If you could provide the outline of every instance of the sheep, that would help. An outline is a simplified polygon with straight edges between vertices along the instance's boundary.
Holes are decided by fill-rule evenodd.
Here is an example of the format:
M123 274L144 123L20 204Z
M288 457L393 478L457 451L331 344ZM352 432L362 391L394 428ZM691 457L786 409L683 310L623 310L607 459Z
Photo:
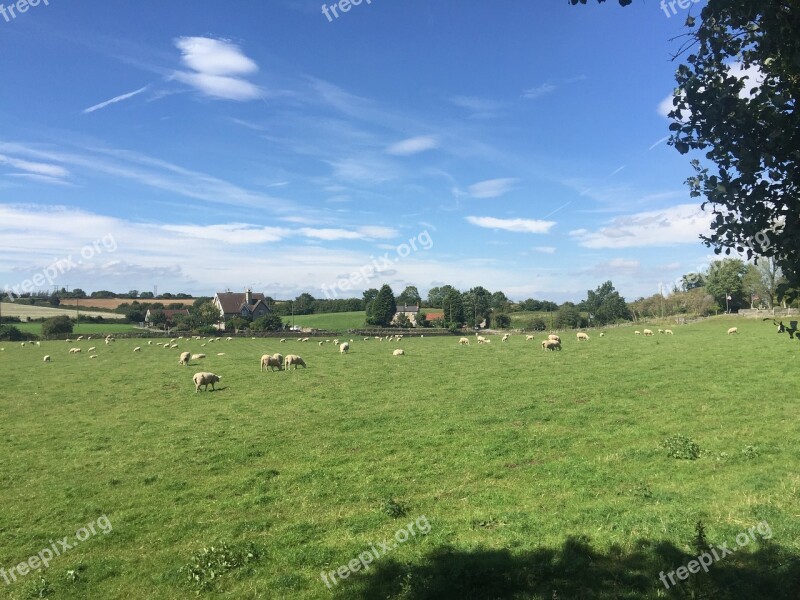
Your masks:
M97 355L90 355L89 357L90 359L94 359L97 358Z
M318 343L318 344L320 347L324 345L324 343L325 342L321 341L319 342Z
M350 347L348 342L345 342L340 344L339 349L340 353L345 354L349 352Z
M577 340L580 341L589 341L589 337L586 333L582 332L578 332L577 335Z
M304 338L297 338L297 342L302 342L302 339Z
M534 336L532 335L526 335L526 341L529 341L534 340Z
M217 356L224 356L225 354L224 352L221 352L217 353Z
M21 347L25 347L26 346L26 342L21 342Z
M69 349L69 353L81 353L81 349L79 348L74 348L76 347Z
M208 385L210 384L213 392L215 389L214 384L222 379L222 377L212 373L208 372L198 372L193 376L193 380L195 384L196 388L196 393L198 392L201 385L205 386L203 391L207 391Z
M86 351L91 352L92 352L96 351L96 347L92 346L94 347L91 347Z
M153 341L152 343L152 340L148 340L148 345L152 345Z
M226 341L231 341L234 339L231 337L226 337Z
M548 336L548 340L554 341L561 342L561 338L558 335L554 334L549 334Z
M199 346L204 347L206 346L206 343L204 343Z
M674 335L673 331L669 329L665 329L664 333L668 335Z
M644 329L643 331L643 335L646 336L650 336L654 335L653 331L648 329Z
M736 327L732 327L726 332L730 335L731 334L738 334L738 328Z
M543 340L541 345L542 345L543 350L548 351L561 350L561 343L556 340L547 339L549 340Z
M76 339L76 341L79 341L83 339L84 337L83 335L79 335Z
M641 332L637 330L638 331L634 331L634 334L637 335L641 335Z
M276 353L271 356L275 359L281 364L283 364L284 360L284 359L283 355L279 353Z
M269 367L271 371L275 368L281 371L281 362L274 357L266 354L261 357L260 363L261 367L261 371L263 372L265 367Z
M399 356L404 355L404 351L401 349L397 349L393 351L393 356Z
M370 339L369 337L365 337L364 340L364 341L368 341Z
M49 355L45 355L43 358L43 362L51 362L51 356Z
M476 333L477 337L478 344L483 343L487 340L486 339L484 336L477 335Z
M189 352L182 352L180 355L179 361L179 365L188 366L191 358L191 353Z
M36 341L37 348L38 347L42 346L41 345L41 342L40 341Z
M602 331L599 335L599 337L604 337L605 333L603 332Z
M337 338L338 339L334 339L333 342L335 345L339 345L340 343L339 339Z
M307 342L311 339L308 337L302 338L301 342Z
M280 341L280 343L285 343L286 341L285 337L284 339L283 337Z
M170 348L172 348L173 349L178 348L178 344L176 343L172 344L171 343Z
M510 337L509 334L504 334L502 338L502 342L504 342L508 341L509 337Z
M295 366L295 370L297 370L299 364L306 368L307 368L306 364L303 359L299 356L290 354L285 357L284 362L284 367L287 372L293 364Z
M191 360L197 360L201 359L206 358L206 355L201 353L202 354L192 354L191 356Z
M659 328L658 331L659 334L664 334L664 330Z
M69 338L68 337L65 341L69 343L69 342L73 341Z
M465 337L461 337L459 341L459 344L462 345L470 345L470 343L469 339Z
M354 340L352 338L349 340L351 344L352 342L353 344Z

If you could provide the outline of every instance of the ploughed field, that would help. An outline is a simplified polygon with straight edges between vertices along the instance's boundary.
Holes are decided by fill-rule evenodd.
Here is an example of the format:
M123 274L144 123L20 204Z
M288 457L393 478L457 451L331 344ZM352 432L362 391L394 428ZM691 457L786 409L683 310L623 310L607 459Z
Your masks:
M575 332L562 332L563 351L544 352L536 338L490 336L492 344L461 346L458 337L407 337L396 343L355 337L347 356L331 344L241 338L212 342L180 339L176 350L148 344L146 340L43 342L40 347L1 341L0 363L5 379L0 397L0 457L0 597L106 598L492 598L794 598L800 588L800 441L798 434L798 344L762 321L714 319L672 328L676 335L635 336L632 327L589 332L589 342L577 342ZM685 566L708 546L724 546L734 550L667 589L658 576ZM261 354L302 355L308 369L259 372ZM192 375L203 370L223 376L215 391L195 393ZM207 354L184 368L177 363L181 351ZM49 559L44 551L66 537L72 546Z

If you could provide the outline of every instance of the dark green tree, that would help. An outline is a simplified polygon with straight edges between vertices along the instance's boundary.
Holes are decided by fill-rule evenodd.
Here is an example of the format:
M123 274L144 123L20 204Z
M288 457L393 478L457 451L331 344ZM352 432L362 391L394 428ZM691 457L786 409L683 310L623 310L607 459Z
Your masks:
M152 324L159 328L163 327L165 328L167 324L167 318L165 313L160 309L150 310L150 320Z
M390 325L396 313L396 303L394 295L390 286L386 283L380 289L378 294L375 299L371 304L371 309L367 321L370 325L386 327Z
M630 315L624 298L615 290L610 280L602 284L594 291L588 291L587 298L585 302L585 308L592 317L592 323L596 325L602 325L626 319Z
M442 307L444 315L444 321L447 323L461 324L465 322L464 315L464 309L461 295L457 290L453 289L442 299Z
M412 305L419 305L421 302L421 297L416 287L414 286L407 286L401 293L397 298L397 303L403 305L411 306Z
M727 305L732 311L749 305L749 301L745 301L744 282L744 277L747 271L747 267L743 261L738 259L725 259L718 261L714 261L710 266L706 278L706 291L712 295L717 304L724 309ZM730 297L726 304L726 296Z
M42 324L42 332L43 336L48 336L62 334L68 334L73 332L73 322L68 316L59 316L47 319Z
M438 308L442 308L444 299L453 291L457 292L458 290L452 286L448 285L438 287L434 287L429 290L427 298L427 303L429 307Z
M281 317L273 313L270 313L254 320L251 325L251 328L256 331L279 331L283 329L284 325Z
M582 320L580 312L575 304L571 302L564 302L559 308L555 317L555 326L558 328L575 328L580 327Z

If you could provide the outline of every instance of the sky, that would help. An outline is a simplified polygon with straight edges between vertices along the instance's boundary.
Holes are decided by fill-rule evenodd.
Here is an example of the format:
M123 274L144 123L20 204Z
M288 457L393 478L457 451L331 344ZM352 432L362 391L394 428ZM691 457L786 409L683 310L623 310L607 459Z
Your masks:
M479 285L517 301L530 298L577 302L608 279L627 300L669 290L683 274L703 269L715 256L698 239L712 220L689 195L690 158L668 145L668 112L685 18L699 13L704 2L683 9L643 0L623 9L614 1L573 6L566 0L507 0L502 3L444 0L368 0L348 5L301 0L175 1L41 0L21 13L5 2L0 17L0 285L15 292L59 288L185 292L200 295L248 288L282 300L307 292L316 297L360 297L363 290L388 283L397 294L412 284L425 296L430 287L450 284L464 291Z

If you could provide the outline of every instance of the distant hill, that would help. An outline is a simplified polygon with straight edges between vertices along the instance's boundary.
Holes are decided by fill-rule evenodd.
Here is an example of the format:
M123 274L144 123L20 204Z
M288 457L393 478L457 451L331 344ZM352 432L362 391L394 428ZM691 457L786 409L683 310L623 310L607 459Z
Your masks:
M68 309L48 307L33 306L16 303L5 303L0 303L0 311L3 317L20 317L23 321L28 317L33 319L44 318L49 318L64 315L74 318L77 310L73 307ZM113 319L123 319L124 315L115 313L86 310L81 309L79 314L95 317L101 317Z
M114 298L83 298L79 299L69 298L65 298L61 300L61 306L75 306L77 302L79 306L87 306L112 310L116 309L119 305L136 301L140 303L161 303L166 306L175 303L179 303L185 306L192 306L196 299L146 299Z

